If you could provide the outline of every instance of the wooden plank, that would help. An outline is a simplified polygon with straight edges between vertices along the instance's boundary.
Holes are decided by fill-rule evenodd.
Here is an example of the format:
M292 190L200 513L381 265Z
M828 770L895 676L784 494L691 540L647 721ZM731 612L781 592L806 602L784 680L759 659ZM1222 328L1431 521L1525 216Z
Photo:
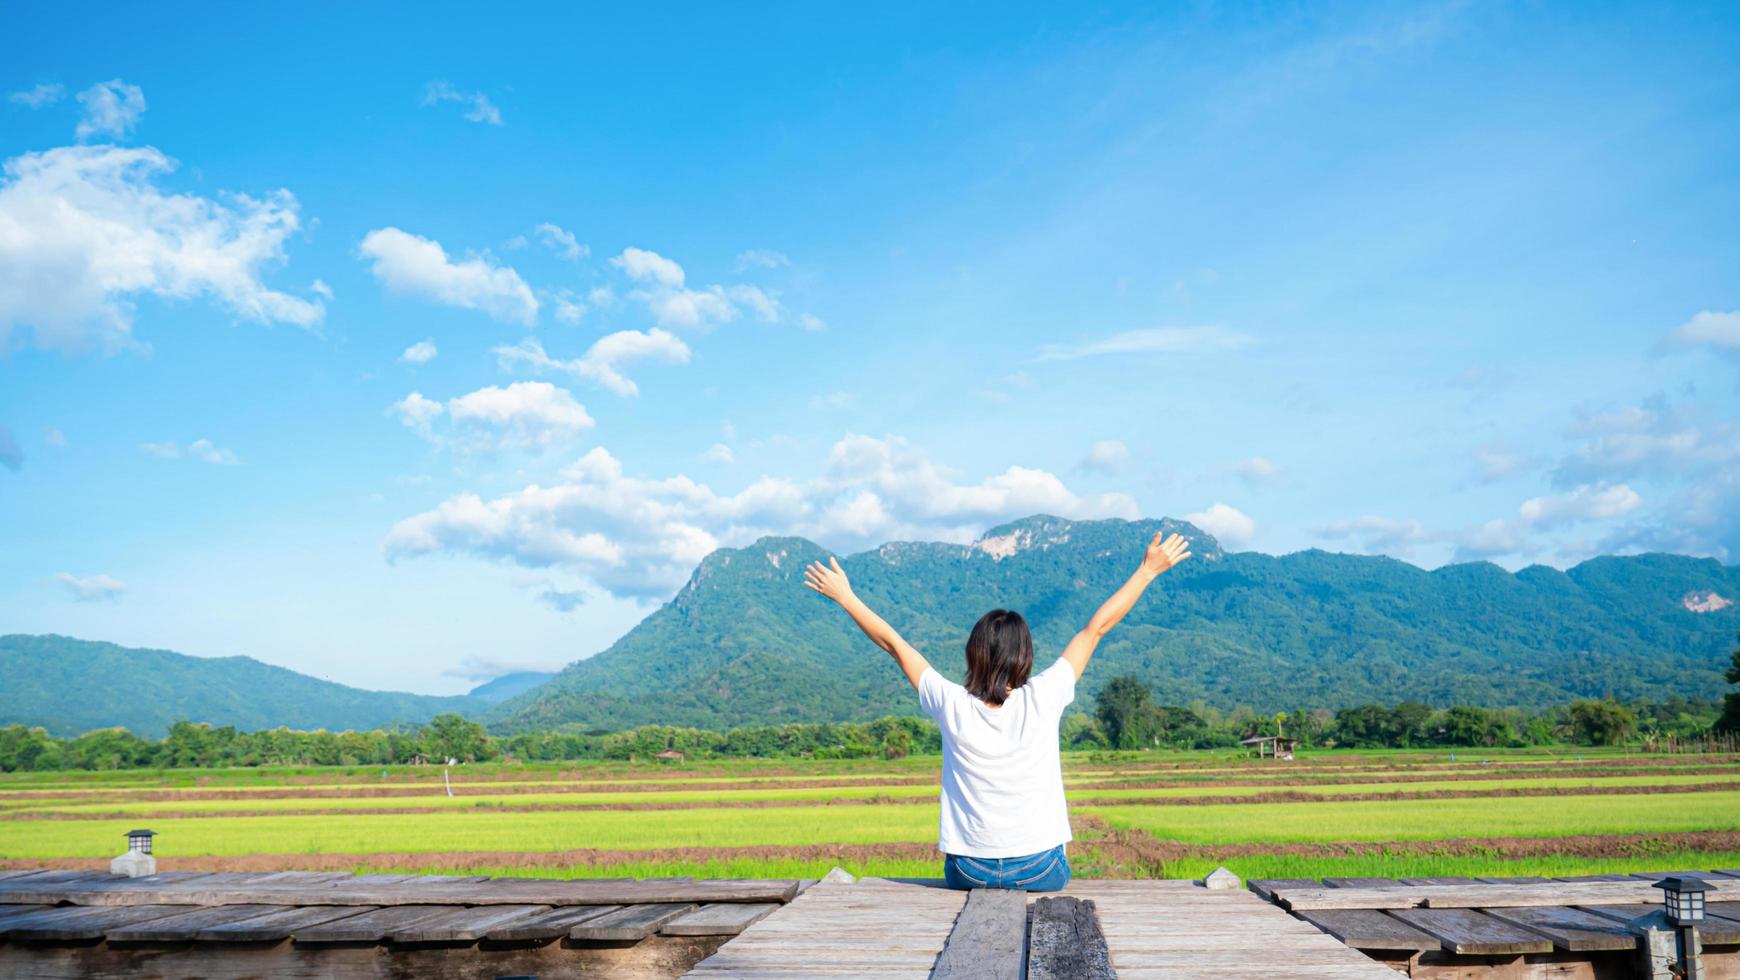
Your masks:
M1266 901L1274 901L1274 891L1279 888L1313 888L1320 887L1320 883L1316 879L1293 878L1281 878L1279 879L1253 879L1246 882L1248 889Z
M379 908L371 912L330 921L305 928L295 934L295 942L302 943L378 942L393 932L446 913L451 907L436 905L405 905Z
M654 933L668 921L697 907L694 903L673 902L630 905L615 912L583 921L571 927L568 934L571 939L620 941L639 940Z
M1624 924L1607 917L1568 907L1526 907L1521 908L1487 910L1488 915L1545 936L1561 949L1573 952L1605 950L1630 950L1636 948L1637 939Z
M566 936L572 927L582 922L620 910L624 906L612 905L597 906L573 906L553 909L547 913L492 929L485 937L490 940L508 942L549 940Z
M0 902L11 904L56 904L64 902L87 905L182 904L202 905L249 904L391 905L396 904L540 904L549 906L726 902L787 902L796 895L796 879L713 879L662 881L501 878L441 885L435 876L378 876L393 879L383 883L364 876L327 883L211 882L212 875L184 882L158 883L149 878L119 879L119 883L67 882L36 884L38 875L0 882Z
M1555 879L1537 876L1518 876L1506 877L1501 876L1497 877L1477 877L1475 881L1491 884L1546 884L1551 882Z
M1393 878L1371 877L1327 877L1322 880L1324 885L1333 888L1393 888L1401 886L1401 882Z
M180 914L130 924L110 929L106 938L111 942L158 942L191 941L202 929L241 921L276 910L277 906L259 905L196 907Z
M1020 980L1027 941L1026 891L975 889L970 892L947 937L930 975L931 980Z
M1049 897L1037 899L1033 906L1028 947L1028 979L1033 980L1115 980L1106 938L1097 919L1095 901L1071 897Z
M659 930L662 935L685 936L739 935L748 926L783 906L776 903L713 903L676 917L663 925Z
M377 911L375 906L279 906L273 911L249 918L203 928L193 938L201 942L274 942L294 937L303 929L345 918Z
M474 942L482 938L494 928L506 926L549 912L551 907L538 905L495 905L489 906L446 908L439 916L420 920L411 925L392 931L387 938L397 943L438 942Z
M1298 916L1349 946L1358 949L1432 951L1440 948L1440 940L1380 911L1363 909L1301 911Z
M1512 955L1551 951L1554 943L1536 933L1469 908L1424 908L1395 910L1391 914L1402 921L1440 940L1445 950L1462 955Z
M102 939L110 929L134 923L181 913L189 910L188 906L136 906L118 909L70 906L53 908L36 913L16 916L0 921L0 936L16 941L67 941Z
M1400 880L1403 885L1466 885L1482 883L1473 878L1461 876L1444 876L1440 877L1406 878Z
M0 905L0 920L16 915L45 910L54 907L45 905Z
M1392 888L1358 888L1276 889L1277 901L1291 909L1358 908L1395 909L1415 907L1453 908L1504 907L1629 903L1659 901L1661 892L1648 881L1630 878L1614 881L1560 882L1538 885L1494 885L1488 884L1399 886Z

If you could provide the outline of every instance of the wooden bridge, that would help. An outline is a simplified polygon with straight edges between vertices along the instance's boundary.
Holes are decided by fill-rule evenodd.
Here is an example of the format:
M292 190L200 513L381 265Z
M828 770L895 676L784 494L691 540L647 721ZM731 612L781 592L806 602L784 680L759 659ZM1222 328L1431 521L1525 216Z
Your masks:
M1215 889L1184 881L1075 880L1062 893L956 892L919 880L542 879L289 872L251 874L171 872L130 880L95 871L0 870L0 977L72 977L479 978L503 977L784 978L838 976L1058 980L1165 977L1432 978L1466 980L1640 977L1638 944L1628 921L1660 906L1659 873L1562 879L1309 879L1254 881L1246 888ZM1692 872L1715 886L1702 936L1708 980L1740 977L1740 870Z

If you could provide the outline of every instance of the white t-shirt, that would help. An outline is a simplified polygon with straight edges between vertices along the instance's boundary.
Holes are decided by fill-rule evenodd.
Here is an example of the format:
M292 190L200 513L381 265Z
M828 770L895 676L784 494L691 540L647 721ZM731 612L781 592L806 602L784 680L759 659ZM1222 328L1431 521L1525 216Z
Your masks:
M1013 691L1001 707L991 708L929 667L920 678L919 695L923 708L942 730L943 760L939 847L944 853L987 858L1022 856L1043 851L1072 840L1063 788L1059 743L1059 724L1064 708L1073 701L1076 681L1072 665L1061 659Z

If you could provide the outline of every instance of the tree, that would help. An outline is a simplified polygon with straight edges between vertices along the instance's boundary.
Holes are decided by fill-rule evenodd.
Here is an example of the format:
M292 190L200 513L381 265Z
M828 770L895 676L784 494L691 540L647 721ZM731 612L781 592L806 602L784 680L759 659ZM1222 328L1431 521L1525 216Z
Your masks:
M1635 729L1636 715L1629 709L1610 700L1581 700L1572 703L1567 710L1574 739L1582 744L1599 745L1612 745L1620 742Z
M1138 677L1133 675L1121 675L1111 678L1097 696L1094 714L1111 747L1125 749L1144 747L1152 742L1156 720L1151 688Z
M425 733L425 741L431 753L440 760L452 758L464 761L473 761L489 758L491 754L488 737L482 725L468 720L458 714L449 712L438 715L431 720Z
M1719 732L1740 733L1740 689L1724 695L1724 711L1713 726ZM1726 680L1731 684L1740 685L1740 646L1732 654L1731 665L1724 675ZM1736 631L1736 642L1740 644L1740 631Z

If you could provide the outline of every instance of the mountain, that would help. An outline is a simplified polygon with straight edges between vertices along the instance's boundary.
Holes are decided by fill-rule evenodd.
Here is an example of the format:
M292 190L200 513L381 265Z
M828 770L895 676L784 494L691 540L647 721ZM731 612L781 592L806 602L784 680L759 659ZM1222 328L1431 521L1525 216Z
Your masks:
M1152 683L1164 704L1200 700L1223 709L1245 704L1259 711L1419 699L1439 705L1538 706L1589 696L1713 696L1726 688L1720 673L1740 621L1740 605L1715 602L1740 597L1740 569L1709 560L1662 554L1594 558L1566 571L1535 565L1513 574L1485 561L1426 570L1394 559L1311 550L1284 556L1223 552L1209 534L1177 521L1070 521L1041 515L993 529L971 545L898 542L842 559L856 591L948 676L962 677L965 633L982 613L998 605L1021 610L1033 627L1042 668L1136 566L1147 539L1159 528L1187 534L1197 556L1159 579L1120 628L1107 638L1082 682L1076 705L1086 707L1099 686L1116 674L1133 671ZM660 723L714 727L806 721L848 721L915 712L914 698L887 656L870 645L841 611L802 586L801 568L828 552L801 538L768 538L707 556L678 595L605 651L566 668L550 682L502 703L483 716L497 732L561 726L611 728Z
M544 683L556 676L553 672L521 671L503 675L473 688L466 696L492 704L499 703Z
M469 697L440 697L362 690L318 679L246 657L200 658L162 650L128 648L58 635L0 635L0 725L17 722L43 727L56 736L74 735L97 728L121 726L145 737L160 737L172 722L182 719L253 730L283 726L295 729L363 730L401 722L420 723L442 712L476 713L491 703Z

